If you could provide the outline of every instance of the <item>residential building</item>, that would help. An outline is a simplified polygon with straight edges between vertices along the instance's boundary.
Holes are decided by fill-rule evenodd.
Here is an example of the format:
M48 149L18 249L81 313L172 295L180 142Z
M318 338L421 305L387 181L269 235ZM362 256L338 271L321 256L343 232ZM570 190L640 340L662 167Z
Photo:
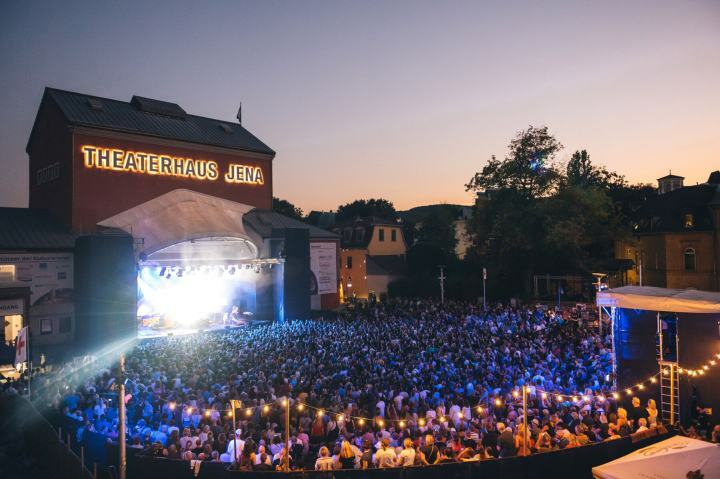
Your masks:
M373 294L377 297L388 292L388 284L404 275L407 247L401 223L373 217L354 220L336 225L332 231L341 236L341 283L344 299L366 299Z

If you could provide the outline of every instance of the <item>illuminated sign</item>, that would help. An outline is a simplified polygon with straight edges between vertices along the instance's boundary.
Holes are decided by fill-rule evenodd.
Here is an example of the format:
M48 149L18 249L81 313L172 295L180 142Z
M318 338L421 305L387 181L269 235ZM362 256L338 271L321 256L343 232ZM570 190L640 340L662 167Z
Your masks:
M179 177L200 180L217 180L220 174L217 162L210 160L199 160L151 153L110 148L106 148L89 145L84 145L80 148L83 154L85 168L89 168L138 173L142 174ZM260 185L264 185L264 176L261 167L230 163L224 177L225 182Z

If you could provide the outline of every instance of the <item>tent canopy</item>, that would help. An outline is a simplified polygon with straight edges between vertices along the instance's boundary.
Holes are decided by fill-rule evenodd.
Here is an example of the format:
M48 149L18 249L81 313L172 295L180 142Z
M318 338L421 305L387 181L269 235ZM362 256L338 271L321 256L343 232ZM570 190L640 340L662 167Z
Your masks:
M597 293L597 306L615 307L629 309L684 313L702 313L715 314L720 313L720 293L688 289L671 289L655 287L631 286L626 286Z
M715 478L720 477L720 445L680 436L675 436L665 440L635 451L625 456L592 469L593 477L597 479L645 479L650 477L658 479L685 478L688 472L700 470L705 478Z
M249 241L254 247L253 256L257 256L257 246L263 242L256 233L246 230L243 221L243 216L254 208L251 206L184 189L176 189L97 223L101 226L121 229L135 237L143 239L142 252L148 255L176 244L202 238L239 238Z

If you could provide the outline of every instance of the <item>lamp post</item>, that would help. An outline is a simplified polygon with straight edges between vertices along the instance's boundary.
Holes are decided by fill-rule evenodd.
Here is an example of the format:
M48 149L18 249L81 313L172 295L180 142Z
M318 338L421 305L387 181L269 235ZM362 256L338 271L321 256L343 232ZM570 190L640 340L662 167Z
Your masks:
M118 438L119 446L119 479L126 479L126 429L125 424L126 420L125 399L125 357L124 353L120 355L119 370L119 410L118 414L119 424Z
M289 463L290 455L290 400L289 396L286 396L284 401L285 403L285 434L286 450L286 454L284 458L284 468L285 472L290 472L290 461Z
M444 282L446 278L444 275L444 265L439 265L440 271L440 275L438 278L440 281L441 302L441 304L444 304L444 295L445 297L444 290Z
M487 271L486 267L483 267L483 310L485 311L487 310L486 291L486 287Z
M523 409L523 429L524 427L523 436L523 455L527 455L526 452L526 447L528 436L529 436L527 427L527 386L523 385L522 393Z

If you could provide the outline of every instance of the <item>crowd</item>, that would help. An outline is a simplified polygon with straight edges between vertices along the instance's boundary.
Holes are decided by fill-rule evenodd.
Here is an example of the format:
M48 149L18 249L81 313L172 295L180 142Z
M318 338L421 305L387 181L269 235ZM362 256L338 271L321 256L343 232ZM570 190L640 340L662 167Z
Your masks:
M407 466L508 457L575 447L620 437L657 425L658 415L654 401L619 404L610 395L612 360L609 339L587 323L566 319L540 307L496 307L485 311L472 304L401 300L380 304L360 305L332 320L288 321L239 329L143 340L126 355L127 436L130 446L150 455L187 460L231 462L240 469L269 470L282 467L286 457L292 467L321 469ZM78 371L65 374L61 387L48 376L40 388L64 415L79 422L78 439L88 430L118 439L117 398L118 370L110 367L91 377ZM285 398L290 401L290 443L285 443ZM527 388L527 430L523 425L521 390ZM231 399L240 402L232 422Z

